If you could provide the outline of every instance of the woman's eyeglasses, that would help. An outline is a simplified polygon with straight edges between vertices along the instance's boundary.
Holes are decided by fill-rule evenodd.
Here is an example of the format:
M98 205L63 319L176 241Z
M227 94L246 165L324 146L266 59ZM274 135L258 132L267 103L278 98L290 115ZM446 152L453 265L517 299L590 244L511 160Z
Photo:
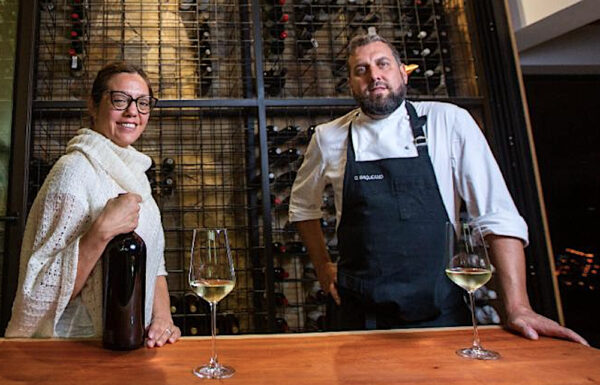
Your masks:
M135 99L131 96L121 91L108 91L110 95L110 99L111 103L115 110L121 111L125 110L129 107L132 102L135 102L137 109L140 114L148 114L155 106L158 100L158 99L151 96L141 96Z

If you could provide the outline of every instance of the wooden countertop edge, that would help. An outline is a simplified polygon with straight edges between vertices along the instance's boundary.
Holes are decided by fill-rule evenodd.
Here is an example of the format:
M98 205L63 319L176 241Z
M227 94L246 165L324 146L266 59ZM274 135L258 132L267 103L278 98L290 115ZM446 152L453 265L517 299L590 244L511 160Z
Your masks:
M352 335L387 334L410 333L435 332L458 330L471 330L473 326L460 326L457 327L421 328L400 329L353 331L329 332L295 333L263 334L220 335L217 335L217 339L256 339L279 338L305 338L326 337ZM97 340L97 338L12 338L1 337L0 342L6 341L25 342L69 342ZM211 336L186 336L181 338L184 340L209 340ZM477 329L501 329L503 326L495 325L481 325Z

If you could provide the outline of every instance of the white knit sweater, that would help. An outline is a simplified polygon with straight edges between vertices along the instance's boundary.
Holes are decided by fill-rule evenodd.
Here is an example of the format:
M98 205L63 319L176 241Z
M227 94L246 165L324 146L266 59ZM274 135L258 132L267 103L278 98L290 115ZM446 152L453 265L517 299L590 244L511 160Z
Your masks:
M58 160L48 175L35 200L28 217L20 257L19 288L13 305L12 316L5 333L7 337L65 337L102 336L102 264L100 259L96 264L79 295L71 301L77 269L80 239L104 208L107 201L124 192L133 192L142 196L139 225L135 231L144 239L147 247L146 297L145 310L146 326L151 322L156 276L166 275L164 263L164 237L159 210L151 194L151 190L145 174L151 163L150 158L131 147L123 148L93 130L84 128L67 144L67 153Z

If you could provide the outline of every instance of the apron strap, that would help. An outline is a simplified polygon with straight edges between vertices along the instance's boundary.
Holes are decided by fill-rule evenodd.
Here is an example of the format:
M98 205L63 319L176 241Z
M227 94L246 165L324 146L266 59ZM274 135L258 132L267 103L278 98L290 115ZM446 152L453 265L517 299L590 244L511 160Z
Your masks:
M414 145L416 146L419 153L424 149L425 151L427 148L427 139L424 132L423 127L426 123L427 119L427 116L421 116L419 117L414 106L409 101L405 101L406 106L410 121L414 139Z

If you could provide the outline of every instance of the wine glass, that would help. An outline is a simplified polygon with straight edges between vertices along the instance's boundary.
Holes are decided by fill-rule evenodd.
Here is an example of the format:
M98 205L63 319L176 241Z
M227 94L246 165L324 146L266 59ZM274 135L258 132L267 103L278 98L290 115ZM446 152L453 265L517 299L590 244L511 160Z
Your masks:
M456 233L452 223L447 223L446 230L447 258L446 275L456 284L468 292L473 326L473 342L471 347L460 349L455 352L460 356L467 358L485 360L492 360L500 358L500 354L483 348L480 343L474 309L474 292L490 280L492 273L491 265L487 253L487 249L481 229L477 226L472 227L465 223L459 224L459 231L458 238L455 237Z
M218 302L231 292L235 284L235 273L226 229L221 228L213 229L194 229L193 234L189 271L189 285L196 294L210 304L211 313L212 355L210 361L207 365L196 367L193 371L196 376L203 378L218 379L231 377L236 372L233 368L221 365L218 361L216 350L216 306Z

